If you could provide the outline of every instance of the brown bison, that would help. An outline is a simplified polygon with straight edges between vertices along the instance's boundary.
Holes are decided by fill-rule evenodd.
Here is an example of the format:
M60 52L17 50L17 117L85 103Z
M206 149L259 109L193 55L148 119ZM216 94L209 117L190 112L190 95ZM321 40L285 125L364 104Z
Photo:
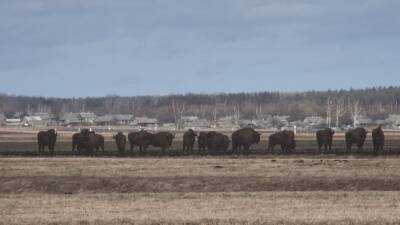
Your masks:
M172 145L172 142L175 137L172 133L168 132L158 132L160 133L156 133L149 136L150 140L150 145L161 148L163 152Z
M37 136L38 142L38 147L39 153L43 152L46 146L47 146L51 154L53 154L56 143L57 138L57 134L56 130L52 129L50 129L46 131L40 131Z
M195 141L197 134L196 132L191 129L190 129L184 133L183 138L183 154L190 153L188 154L192 154L193 153L193 149Z
M76 148L77 153L78 152L80 152L82 148L81 144L83 143L83 135L82 137L81 133L74 133L72 137L72 152L74 152Z
M120 154L123 154L125 150L127 139L125 135L124 136L123 132L118 132L117 134L113 136L114 141L115 140L118 150Z
M128 138L130 145L130 150L133 151L135 146L138 146L139 148L140 153L144 153L148 150L147 149L151 142L151 138L153 134L150 133L144 130L142 130L138 132L132 132L128 134Z
M77 133L73 135L72 140L73 144L72 147L72 151L74 151L76 146L78 152L82 152L80 151L85 149L86 153L92 153L95 148L97 152L98 152L100 148L103 152L104 150L104 138L103 136L92 131L87 129L82 129L80 133Z
M128 140L130 145L130 149L132 152L135 146L139 146L138 140L137 136L138 137L139 132L130 132L128 135Z
M385 141L385 135L381 127L382 126L378 126L377 128L372 131L372 137L374 148L375 154L378 154L379 151L383 151L383 149Z
M333 138L335 131L330 128L325 128L327 129L317 131L316 135L318 147L319 152L322 153L322 147L323 145L326 153L327 150L331 151Z
M207 137L208 133L206 132L200 132L198 136L198 147L199 151L201 154L205 154L206 153L207 143Z
M233 152L236 152L239 147L239 149L243 147L246 152L249 153L249 149L251 145L259 143L261 134L255 131L254 129L250 128L242 128L242 129L235 131L232 135L232 148Z
M276 145L280 145L282 150L282 153L286 154L289 153L296 148L296 144L294 132L293 131L289 131L286 130L270 135L269 139L268 150L266 151L271 152L272 152L275 146Z
M352 145L355 144L357 145L359 153L361 151L362 151L367 135L368 132L363 128L357 128L346 132L345 136L347 152L350 153L351 151Z
M211 131L207 133L207 144L206 144L209 151L211 151L214 153L226 152L229 146L230 142L229 137L218 132L212 131Z

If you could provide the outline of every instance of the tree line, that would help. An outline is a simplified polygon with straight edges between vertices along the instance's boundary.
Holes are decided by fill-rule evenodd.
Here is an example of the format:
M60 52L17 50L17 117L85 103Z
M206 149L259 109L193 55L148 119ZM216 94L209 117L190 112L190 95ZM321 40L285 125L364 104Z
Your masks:
M340 90L293 92L271 92L235 93L199 94L192 93L179 95L151 96L135 96L131 97L114 95L110 95L103 97L65 98L19 96L0 94L0 112L9 118L17 112L28 114L36 112L49 112L57 118L68 112L93 112L98 115L111 114L131 114L135 116L144 116L158 118L160 122L164 123L168 122L175 123L184 116L197 116L211 121L224 116L232 116L236 119L240 118L247 119L261 119L273 115L285 115L290 116L290 121L301 120L308 116L320 116L328 118L330 123L351 124L356 116L367 116L373 120L384 119L390 114L398 114L400 110L399 104L400 98L400 87L373 87L375 88Z

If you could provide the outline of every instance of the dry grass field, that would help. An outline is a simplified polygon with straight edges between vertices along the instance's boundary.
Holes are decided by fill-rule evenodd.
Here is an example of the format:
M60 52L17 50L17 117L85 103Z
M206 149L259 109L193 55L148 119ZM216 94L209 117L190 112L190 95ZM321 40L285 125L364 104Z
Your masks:
M313 135L307 134L298 135L298 148L294 155L284 156L277 154L264 154L267 143L265 135L259 145L252 147L252 155L199 156L201 155L185 156L181 155L179 135L167 155L161 155L159 150L152 148L147 156L140 156L136 154L127 157L117 157L115 144L111 140L111 133L105 133L107 152L96 157L87 157L71 155L70 132L61 132L55 156L37 156L34 132L18 133L0 132L0 225L39 225L74 224L78 225L133 224L189 224L194 225L267 224L289 225L308 224L340 224L344 225L361 224L400 224L400 159L398 155L400 144L399 136L388 136L386 155L375 156L371 154L370 136L367 141L365 154L343 155L344 141L341 134L335 137L334 149L338 154L320 155L316 154L316 146Z
M318 156L262 157L243 157L215 156L211 157L109 158L55 157L50 158L10 157L0 157L0 224L44 224L287 224L400 224L400 160L396 157L343 157L339 158Z

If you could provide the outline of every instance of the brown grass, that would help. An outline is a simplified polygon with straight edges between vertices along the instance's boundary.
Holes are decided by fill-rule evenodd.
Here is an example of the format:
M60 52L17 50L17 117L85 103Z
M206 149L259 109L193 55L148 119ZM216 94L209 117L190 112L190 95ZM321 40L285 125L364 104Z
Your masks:
M263 158L243 157L233 158L229 157L137 158L30 158L0 158L0 225L17 224L42 225L61 224L251 224L400 224L400 164L398 158L355 158L351 157L325 158L314 156L305 157L267 157Z
M294 192L273 192L251 193L241 192L243 193L146 193L124 194L82 194L69 196L61 195L39 195L35 194L23 195L0 195L0 208L3 224L124 224L173 224L177 223L210 224L343 224L374 224L393 223L400 220L399 210L400 198L397 192Z

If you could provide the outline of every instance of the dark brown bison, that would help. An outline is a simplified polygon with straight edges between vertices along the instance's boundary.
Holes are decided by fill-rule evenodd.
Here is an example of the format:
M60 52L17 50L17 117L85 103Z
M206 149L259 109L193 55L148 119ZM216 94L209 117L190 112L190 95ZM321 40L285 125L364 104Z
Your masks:
M381 127L382 126L378 126L377 128L372 131L372 137L374 148L375 154L378 154L379 151L383 151L383 149L385 141L385 135Z
M50 129L47 131L40 131L37 136L38 142L38 147L39 153L42 153L44 150L46 146L47 146L51 154L53 154L56 143L57 137L57 133L54 129Z
M73 134L72 139L72 151L74 152L75 150L80 153L84 148L85 140L85 135L88 134L86 133L91 131L88 129L83 129L78 133Z
M368 132L363 128L357 128L346 132L345 136L346 142L347 152L350 153L351 151L352 145L355 144L357 145L359 153L361 151L362 151L367 135Z
M229 137L218 132L212 131L211 131L207 133L207 144L206 144L209 151L213 151L211 152L216 153L226 152L229 146L230 142Z
M185 153L191 154L193 153L193 149L195 141L197 134L196 132L191 129L190 129L184 133L183 138L183 154L187 154Z
M76 146L78 152L80 152L83 150L85 150L87 154L88 153L92 153L95 148L97 152L98 152L100 148L103 152L104 150L104 138L103 136L92 131L87 129L82 129L80 133L78 133L74 134L72 138L73 140L72 151L74 151Z
M207 139L208 133L206 132L200 132L198 136L198 147L199 151L201 154L205 154L206 153L207 143Z
M149 136L150 138L150 145L161 148L163 152L172 145L172 142L175 137L172 133L168 132L158 132L160 133L156 133Z
M140 153L144 153L146 152L148 147L151 143L152 137L154 135L144 130L142 130L138 132L134 132L130 133L128 137L130 142L131 148L132 151L135 146L139 146L139 149Z
M118 132L117 134L113 136L114 141L115 140L119 153L122 154L126 151L125 150L127 139L125 135L124 136L123 132Z
M267 151L271 153L276 145L280 145L282 150L282 153L286 154L289 153L296 148L296 144L294 132L293 131L288 131L286 130L270 135L269 140L268 149Z
M333 138L335 131L329 128L325 128L327 129L317 131L316 135L318 147L319 152L322 153L322 147L323 145L326 153L327 150L331 151Z
M243 147L247 154L248 152L249 154L249 149L251 145L259 143L261 134L257 132L252 128L242 128L242 129L235 131L232 135L232 148L233 152L236 152L239 147L239 149Z
M74 152L76 148L77 153L78 152L80 152L82 148L81 143L83 143L82 137L83 138L80 133L74 133L72 137L72 152Z
M139 144L138 135L139 137L139 132L130 132L128 135L128 139L130 146L130 151L133 151L135 146L140 146Z
M94 138L96 145L95 143L95 148L97 152L98 152L100 148L103 152L105 151L104 146L104 141L105 143L104 139L105 140L103 135L97 134L95 134L95 140Z

